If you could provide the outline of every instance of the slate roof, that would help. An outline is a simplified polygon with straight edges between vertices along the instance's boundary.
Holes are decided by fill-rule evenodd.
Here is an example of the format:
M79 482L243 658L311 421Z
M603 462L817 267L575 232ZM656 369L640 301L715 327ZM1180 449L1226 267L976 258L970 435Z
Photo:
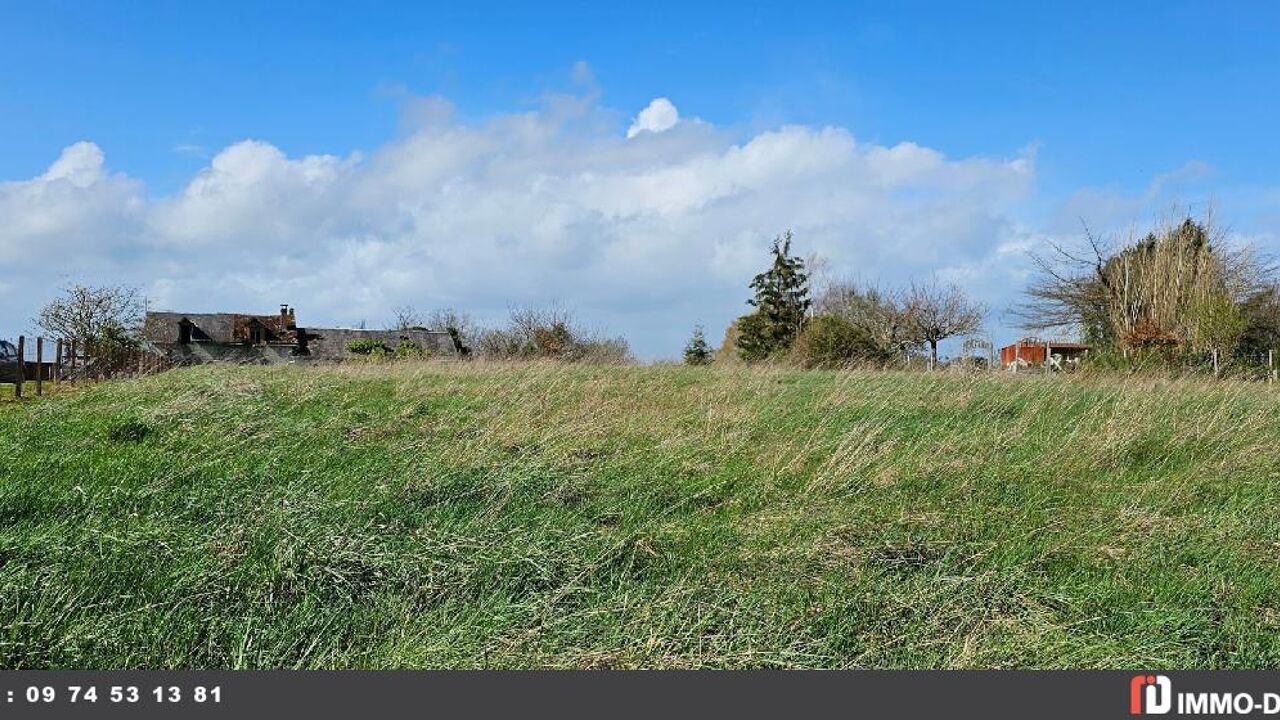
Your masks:
M200 332L193 332L193 340L198 341L225 343L234 343L233 334L237 313L212 313L208 314L164 312L147 312L144 324L143 335L149 341L163 343L175 343L179 341L179 324L184 318L191 322Z

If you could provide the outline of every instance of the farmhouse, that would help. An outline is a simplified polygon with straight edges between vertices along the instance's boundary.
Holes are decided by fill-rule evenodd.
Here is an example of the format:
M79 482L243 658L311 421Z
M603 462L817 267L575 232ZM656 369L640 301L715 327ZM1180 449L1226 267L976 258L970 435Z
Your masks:
M1041 367L1058 370L1068 369L1078 364L1080 360L1088 354L1090 346L1086 344L1056 341L1046 341L1033 338L1024 338L1014 343L1001 348L1000 355L1001 368L1016 370L1020 367Z
M278 314L148 312L145 317L143 339L175 361L184 364L227 362L269 364L312 361L338 361L352 356L351 345L358 340L380 343L391 352L405 343L411 343L428 355L454 355L456 350L448 332L423 329L391 330L373 330L342 328L304 328L297 325L295 309L283 304Z

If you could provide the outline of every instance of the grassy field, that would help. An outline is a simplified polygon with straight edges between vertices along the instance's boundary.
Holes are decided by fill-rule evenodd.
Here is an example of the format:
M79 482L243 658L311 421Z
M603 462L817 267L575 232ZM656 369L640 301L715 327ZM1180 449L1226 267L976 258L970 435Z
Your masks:
M230 667L1280 667L1280 393L1264 384L733 370L407 364L319 369L202 367L0 407L0 668Z
M0 383L0 401L10 401L16 399L16 385L12 383ZM36 396L37 383L33 382L27 382L23 384L23 393L25 397L32 398ZM66 388L47 380L43 383L43 391L47 394L52 394Z

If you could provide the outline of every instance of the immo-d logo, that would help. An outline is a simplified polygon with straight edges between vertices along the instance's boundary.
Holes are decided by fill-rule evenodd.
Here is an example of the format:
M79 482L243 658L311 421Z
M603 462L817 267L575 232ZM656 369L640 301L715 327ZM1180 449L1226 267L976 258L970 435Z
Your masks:
M1166 714L1171 710L1172 692L1172 684L1168 677L1161 675L1137 675L1130 680L1130 713L1134 715L1151 714Z
M1130 715L1164 715L1172 713L1179 715L1249 715L1255 713L1266 715L1280 714L1280 694L1268 692L1257 695L1247 692L1175 692L1170 679L1165 675L1143 674L1132 677L1130 683Z

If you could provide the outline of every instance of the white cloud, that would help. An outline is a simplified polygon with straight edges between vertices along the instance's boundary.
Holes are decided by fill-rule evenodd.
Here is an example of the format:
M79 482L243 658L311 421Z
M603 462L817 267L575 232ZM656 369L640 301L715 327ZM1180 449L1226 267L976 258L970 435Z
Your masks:
M326 217L340 199L331 196L339 182L351 168L334 156L309 156L291 161L276 147L264 142L249 140L232 145L216 155L208 167L199 172L180 195L154 203L150 215L152 237L162 244L217 245L251 243L259 252L315 239L316 222Z
M1008 291L992 260L1030 233L1018 218L1032 190L1035 171L1031 150L1005 159L949 157L912 142L889 146L860 142L846 129L785 126L740 139L705 123L676 123L677 112L666 99L655 100L635 121L649 132L645 142L627 142L610 130L617 115L590 99L560 99L537 111L499 115L474 124L457 119L443 99L413 101L417 121L404 135L365 155L289 157L268 142L247 140L222 149L178 193L148 198L140 181L109 172L101 150L90 142L72 145L41 176L0 186L0 274L13 280L21 318L29 317L64 279L142 284L156 306L200 310L269 310L280 302L294 303L309 324L384 322L393 305L456 306L495 320L512 304L558 301L575 308L588 323L627 335L647 357L675 353L695 320L714 328L745 311L746 284L764 260L770 236L792 227L801 253L818 252L830 258L834 272L891 282L950 268L958 278L974 277L974 290L987 299ZM34 244L55 251L38 259L27 250Z
M172 147L173 152L177 154L195 158L207 158L208 154L206 148L200 144L192 143L180 143Z
M67 147L43 174L26 181L0 183L0 268L21 276L24 272L46 272L55 259L58 266L71 269L85 262L96 265L102 258L110 258L134 242L146 209L139 181L106 172L103 151L93 143L81 141Z
M632 138L643 132L661 133L674 127L679 120L679 115L676 107L670 100L664 97L660 97L651 101L636 117L627 132L627 137Z
M40 178L47 183L63 180L76 187L83 188L90 186L102 177L104 161L104 156L100 148L91 142L81 141L65 148L59 157Z

